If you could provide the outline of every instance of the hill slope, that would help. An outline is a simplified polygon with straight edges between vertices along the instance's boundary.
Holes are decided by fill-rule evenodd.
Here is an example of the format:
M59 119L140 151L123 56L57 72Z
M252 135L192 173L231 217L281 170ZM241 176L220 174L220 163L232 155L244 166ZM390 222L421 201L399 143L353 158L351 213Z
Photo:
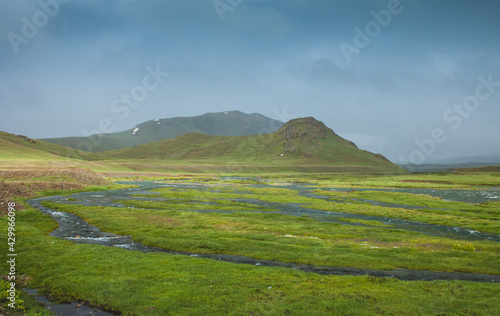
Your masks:
M0 131L0 160L24 160L28 159L35 160L58 160L70 158L82 160L89 160L98 159L99 157L94 154L91 154L73 149L37 140L31 139L25 136L12 134Z
M279 121L271 119L257 113L247 114L237 111L228 111L230 112L208 113L203 115L191 117L181 117L151 120L140 124L131 129L122 132L103 134L102 139L98 144L92 146L92 151L96 152L110 150L127 148L156 141L174 138L184 134L192 132L211 135L220 135L235 136L260 134L273 132L279 128L283 123ZM85 140L89 140L90 137L73 137L53 138L41 139L47 142L76 149L80 141Z
M204 162L208 164L229 164L240 163L274 166L324 166L365 167L372 171L380 171L399 172L403 169L389 161L383 156L358 149L355 144L340 137L322 123L311 117L290 120L274 133L262 135L240 136L217 136L194 133L189 133L173 139L155 142L130 148L101 153L106 156L113 159L150 159L190 161L199 163Z

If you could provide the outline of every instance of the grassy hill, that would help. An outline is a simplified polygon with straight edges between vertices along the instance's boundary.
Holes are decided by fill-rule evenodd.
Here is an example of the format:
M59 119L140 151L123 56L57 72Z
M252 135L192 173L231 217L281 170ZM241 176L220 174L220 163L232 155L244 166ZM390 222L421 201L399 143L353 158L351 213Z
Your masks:
M95 154L91 154L73 149L37 140L31 139L25 136L12 134L4 132L0 132L0 160L45 160L49 161L54 160L70 159L85 160L89 160L100 159Z
M340 137L322 123L310 117L289 121L273 133L267 134L243 136L221 136L196 133L188 133L172 139L153 142L128 148L97 153L89 153L17 135L0 132L0 161L9 161L21 164L29 160L47 163L64 161L72 166L100 171L137 171L211 173L234 173L315 172L319 173L342 172L358 172L369 173L392 172L405 172L402 168L392 163L380 155L358 149L355 144Z
M181 161L186 164L190 162L220 165L239 164L266 166L277 169L304 166L314 166L317 171L333 171L332 167L336 167L340 172L343 166L346 171L357 170L375 172L379 171L388 172L399 172L403 169L392 163L382 156L358 149L355 144L340 137L322 123L311 117L291 120L274 133L262 135L240 136L218 136L193 133L189 133L173 139L155 142L130 148L101 153L111 159Z
M140 124L128 130L122 132L103 134L102 141L92 147L92 151L96 152L110 150L127 148L160 140L171 139L190 132L212 135L217 135L236 136L269 133L273 132L279 128L283 123L279 121L271 119L257 113L247 114L237 111L228 111L230 112L208 113L203 115L191 117L181 117L151 120ZM53 138L41 139L47 142L76 149L80 141L85 140L89 140L89 137L64 137L62 138Z

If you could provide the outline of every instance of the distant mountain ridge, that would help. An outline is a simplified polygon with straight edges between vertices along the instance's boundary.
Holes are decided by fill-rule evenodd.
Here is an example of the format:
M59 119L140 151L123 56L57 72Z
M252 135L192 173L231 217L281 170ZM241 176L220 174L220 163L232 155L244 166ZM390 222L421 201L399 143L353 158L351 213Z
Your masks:
M93 144L91 151L96 152L127 148L161 140L171 139L189 133L197 133L209 135L240 136L272 133L282 126L284 122L269 118L257 113L248 114L238 111L225 111L227 112L207 113L199 116L156 119L150 120L137 125L130 129L120 132L104 134L100 137L91 136L87 137L76 137L46 138L41 140L51 143L75 149L87 149L85 148L78 148L78 144L83 141L88 141ZM99 139L96 145L95 139Z
M500 155L482 155L478 156L466 156L436 160L431 161L427 163L421 164L399 164L404 168L409 171L422 172L430 172L447 171L454 170L460 168L478 168L490 166L500 166Z
M188 161L222 165L261 165L278 168L288 168L298 171L300 166L326 172L335 170L344 171L351 170L371 172L403 172L402 168L394 164L381 155L358 149L355 144L339 136L332 130L319 121L311 117L290 120L273 133L261 135L239 136L218 136L195 133L190 133L168 140L163 140L130 148L100 153L110 159L146 159L172 161Z
M475 156L464 156L430 161L430 163L439 164L470 164L468 163L475 164L489 164L494 163L499 164L500 162L500 155L477 155Z

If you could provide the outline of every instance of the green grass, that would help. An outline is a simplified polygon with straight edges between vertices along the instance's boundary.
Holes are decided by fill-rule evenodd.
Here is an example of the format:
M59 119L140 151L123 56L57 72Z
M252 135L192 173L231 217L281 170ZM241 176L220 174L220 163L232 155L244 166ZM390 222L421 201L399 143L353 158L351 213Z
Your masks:
M354 227L331 223L320 222L307 218L267 213L255 213L241 212L228 214L214 213L200 213L160 210L151 210L104 207L91 207L43 202L46 207L70 212L85 218L89 223L107 231L122 235L130 235L136 240L150 246L155 246L178 251L190 251L206 253L221 253L250 256L256 258L299 263L379 269L390 269L405 268L419 270L478 272L496 274L500 269L500 263L495 262L500 248L496 243L485 241L472 242L480 251L468 254L461 251L457 251L452 247L457 241L453 239L432 237L396 229L388 229L373 227ZM364 247L366 240L377 249Z
M8 298L10 293L6 291L10 289L10 282L0 280L0 314L7 313L7 315L15 316L19 315L38 316L49 316L54 314L48 310L32 296L20 290L18 285L16 285L16 294L15 307L14 309L7 305L12 302Z
M412 188L455 189L474 189L477 187L486 187L490 186L495 187L500 186L500 176L493 172L479 172L475 174L441 173L392 175L369 175L341 174L306 177L307 181L314 182L326 187L360 187L365 188L369 187L378 188L384 187L391 188ZM293 175L289 180L296 178Z
M56 195L69 196L75 193L88 192L96 192L108 190L114 190L130 188L137 187L133 185L128 185L113 183L112 183L108 185L96 185L90 186L84 189L78 190L67 191L59 190L44 191L39 193L36 197L32 198L50 196Z
M99 158L99 156L92 154L69 148L41 141L29 139L3 132L0 132L0 160L10 160L14 161L23 160L32 160L51 161L64 160L93 160Z
M345 222L353 223L357 223L371 226L386 227L394 227L394 225L390 225L386 224L376 221L359 219L349 218L339 218L338 220Z
M281 268L268 268L234 264L203 259L157 253L144 253L90 245L80 245L48 236L49 232L56 227L55 221L37 211L28 209L18 212L19 238L18 246L19 270L34 277L33 285L62 299L77 299L119 311L126 315L204 314L259 315L294 314L324 315L339 314L393 314L404 315L461 314L492 315L500 308L497 296L500 285L459 281L407 282L390 279L381 279L363 276L324 276ZM6 218L0 218L0 224L5 225ZM5 254L4 244L0 250Z
M159 189L149 196L169 198L169 201L123 201L137 208L88 207L44 202L48 206L77 214L103 230L130 236L146 244L181 251L246 255L250 257L311 264L378 269L403 269L500 274L499 243L488 241L466 241L449 238L433 237L389 227L378 222L359 219L342 219L373 227L358 227L317 221L311 218L280 215L269 212L270 208L242 202L238 198L255 198L265 202L294 203L320 210L377 215L472 227L480 231L498 232L499 203L475 205L404 193L391 193L320 191L316 193L351 202L341 204L301 196L294 190L275 187L293 182L318 183L322 187L378 187L419 186L439 188L461 188L494 185L500 180L496 173L483 172L476 174L390 175L291 174L273 175L268 186L252 187L256 180L221 181L211 176L201 175L194 177L178 174L169 176L171 182L201 182L211 186L204 190ZM53 219L29 207L16 213L18 273L34 277L28 286L62 300L79 300L121 312L125 315L183 315L187 314L278 315L285 314L310 315L391 315L495 315L500 309L498 298L499 284L454 281L410 282L383 278L343 276L325 276L283 268L268 268L158 253L144 253L122 249L72 243L48 235L58 226ZM409 210L368 205L355 200L364 198L384 202L424 206L446 210ZM91 164L104 171L127 168L110 161ZM29 316L40 312L40 306L25 296ZM230 214L185 212L187 210L205 210L236 211ZM0 259L5 260L6 243L0 243ZM92 190L121 188L115 185L86 188ZM0 217L0 226L6 227L8 218ZM7 274L6 265L0 265L0 274ZM441 182L408 182L402 180L437 181ZM46 194L62 194L66 192L51 192ZM15 198L16 202L23 203L22 199Z
M229 211L274 211L271 209L266 209L263 207L255 206L251 204L232 201L224 201L212 199L210 200L205 199L201 200L198 199L189 201L185 200L174 200L164 201L166 202L150 201L138 201L134 200L116 201L125 205L148 209L158 209L181 210L206 210ZM153 198L158 196L152 195Z
M446 201L433 197L408 193L361 191L348 192L313 190L314 193L351 203L340 203L302 196L294 190L269 186L270 187L246 187L245 190L254 194L240 194L237 190L227 188L225 193L213 192L220 191L221 187L214 187L209 190L182 190L167 188L152 190L165 198L189 200L196 200L252 198L262 201L282 203L297 203L307 208L330 211L376 216L398 218L424 222L433 224L464 227L484 232L500 233L500 223L499 218L500 202L493 202L477 205L461 202ZM384 202L428 207L423 209L410 209L378 206L356 201L355 197ZM129 201L128 205L140 206L141 202ZM160 203L155 208L164 208L169 205ZM148 203L148 208L152 208L157 202Z
M488 202L484 204L477 205L461 202L445 201L441 199L429 196L406 193L390 192L359 191L347 192L316 190L315 192L319 194L324 195L350 203L337 205L333 206L327 202L317 202L309 207L324 210L336 210L350 212L358 214L399 218L424 222L433 224L465 227L484 232L500 233L500 223L499 218L500 202ZM426 207L421 209L414 209L396 208L375 206L353 200L359 198L383 202Z

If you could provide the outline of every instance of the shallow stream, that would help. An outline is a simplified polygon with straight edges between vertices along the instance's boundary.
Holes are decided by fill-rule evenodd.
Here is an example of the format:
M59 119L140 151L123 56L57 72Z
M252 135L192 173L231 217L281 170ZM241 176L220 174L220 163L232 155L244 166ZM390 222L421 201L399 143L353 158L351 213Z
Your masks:
M33 289L24 289L23 291L34 297L37 301L45 305L46 309L50 310L53 313L58 316L113 316L121 314L110 312L104 311L98 308L87 306L83 304L77 302L65 303L55 303L51 301L44 296L38 294L37 290Z
M41 205L42 201L93 206L128 207L115 202L122 200L141 200L168 201L168 199L151 197L131 197L138 194L151 194L150 190L163 187L186 189L206 190L214 186L207 184L178 184L155 182L122 182L122 184L134 184L140 187L119 190L96 192L75 193L70 196L54 196L28 200L28 204L53 217L60 226L50 234L59 238L70 240L75 243L96 244L106 246L111 246L144 252L162 252L170 254L212 259L236 263L250 264L258 266L283 267L321 274L346 275L368 275L380 277L392 277L404 280L463 280L485 282L500 282L500 276L468 273L456 273L406 270L372 270L344 267L329 267L292 263L288 263L258 259L242 256L172 251L156 247L150 247L135 241L129 236L119 236L115 234L103 232L98 228L89 224L79 217L73 214L50 209ZM370 226L358 223L351 223L339 220L339 218L351 218L376 221L394 226L385 229L403 229L433 236L440 236L458 239L500 241L500 236L496 234L478 232L466 228L427 224L422 222L410 221L394 218L372 216L335 212L327 212L303 207L293 203L273 203L253 199L250 192L248 197L235 200L274 209L276 213L297 216L302 216L306 215L320 221L333 222L345 225ZM451 195L444 193L447 197L468 199L473 195L476 202L481 197L484 201L499 192L492 191L485 194L478 192L461 190L466 197L460 194ZM316 188L306 185L295 184L284 188L297 190L301 195L323 199L327 198L310 192ZM198 212L219 212L215 211L196 211Z

